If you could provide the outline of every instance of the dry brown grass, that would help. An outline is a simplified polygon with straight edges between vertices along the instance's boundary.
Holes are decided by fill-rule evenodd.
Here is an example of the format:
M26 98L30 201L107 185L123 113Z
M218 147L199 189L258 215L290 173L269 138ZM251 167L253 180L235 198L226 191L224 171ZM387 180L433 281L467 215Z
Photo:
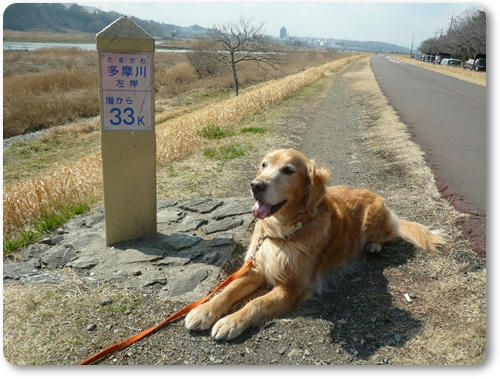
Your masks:
M282 79L271 81L264 86L247 91L238 96L191 113L163 123L157 126L157 149L159 161L167 163L177 158L185 155L200 142L199 131L206 125L213 124L223 127L233 124L238 124L243 118L253 114L263 107L270 106L286 98L329 72L336 71L358 57L346 57L316 68L312 68L300 73L288 76Z
M22 31L12 30L7 29L3 31L3 41L22 42L47 42L70 43L95 43L95 34L91 33L83 33L79 34L65 33L41 32Z
M486 72L467 70L461 67L457 67L440 65L420 61L404 56L397 56L398 59L406 63L408 63L431 70L463 80L468 81L468 82L486 87L487 83L487 77Z
M159 308L162 304L156 299L150 298L148 302L143 296L125 289L115 290L106 285L93 289L85 289L83 283L74 273L67 269L63 269L62 274L67 276L68 280L62 284L17 285L4 287L3 318L8 328L4 329L4 356L13 365L74 365L78 363L78 358L86 356L110 340L125 338L132 332L128 327L122 327L111 330L104 327L95 334L87 333L86 328L89 321L88 314L98 314L113 323L117 320L121 320L119 325L134 324L144 316L153 301ZM112 304L105 307L99 305L101 299L106 296L113 300ZM144 319L142 327L146 327L154 315L148 315L148 320ZM132 311L131 315L124 314L126 310Z
M435 228L444 230L447 236L447 242L442 254L430 254L419 251L416 257L402 266L387 268L384 272L389 282L388 286L398 306L411 312L415 318L423 321L423 329L415 339L398 350L396 356L391 352L394 362L398 364L454 364L469 365L481 362L486 354L486 269L468 270L469 262L458 257L465 255L476 257L455 226L456 221L465 216L459 213L439 196L431 170L426 164L421 148L411 141L407 129L382 93L366 59L363 69L351 74L355 81L351 88L367 110L362 122L363 147L371 154L382 160L381 171L396 172L401 175L401 185L384 189L384 195L389 203L401 216L423 222L433 220ZM418 293L419 304L410 306L401 295L402 290ZM384 347L377 354L382 356L389 353Z
M43 48L35 50L26 51L16 50L3 50L4 66L4 72L3 70L4 79L14 75L20 75L37 72L61 70L70 70L75 68L89 70L97 70L97 56L95 51L88 51L75 48Z
M23 180L19 181L5 188L3 194L3 229L5 235L15 235L23 230L29 229L32 221L61 207L83 202L90 202L101 196L102 187L101 162L100 153L95 153L69 164L56 166L52 171L35 179Z
M76 48L44 48L33 51L4 51L4 137L9 137L71 121L84 117L96 116L99 111L97 77L97 55L95 51L86 51ZM224 70L214 77L199 79L187 59L185 54L156 52L155 57L155 75L156 107L159 112L167 111L171 112L177 98L193 92L202 90L215 96L231 93L233 82L230 70ZM256 83L285 76L339 58L340 54L329 52L288 53L278 69L257 65L253 62L246 62L238 67L240 85L244 88Z
M348 57L275 81L260 86L237 97L205 107L199 110L163 123L156 126L158 162L164 164L184 156L192 149L200 144L199 131L208 124L215 123L221 127L238 124L243 118L253 114L263 108L278 103L329 72L338 70L357 57ZM49 170L36 178L21 180L4 187L3 210L4 234L15 235L30 228L32 220L63 204L68 205L77 201L87 201L101 196L102 181L100 153L93 153L75 162L58 166L53 170Z
M95 116L99 111L97 78L93 70L75 69L49 71L10 76L4 80L4 108L4 136L8 137L71 121L78 118Z

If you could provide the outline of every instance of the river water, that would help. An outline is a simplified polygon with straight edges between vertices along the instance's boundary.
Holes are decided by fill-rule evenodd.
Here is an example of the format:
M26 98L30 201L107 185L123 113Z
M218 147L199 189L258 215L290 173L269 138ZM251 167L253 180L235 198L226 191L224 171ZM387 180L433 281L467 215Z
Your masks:
M3 50L34 50L42 48L78 48L84 50L96 51L96 43L56 43L34 42L7 42L3 41ZM162 49L159 45L155 48L157 52L185 53L191 51L186 49Z

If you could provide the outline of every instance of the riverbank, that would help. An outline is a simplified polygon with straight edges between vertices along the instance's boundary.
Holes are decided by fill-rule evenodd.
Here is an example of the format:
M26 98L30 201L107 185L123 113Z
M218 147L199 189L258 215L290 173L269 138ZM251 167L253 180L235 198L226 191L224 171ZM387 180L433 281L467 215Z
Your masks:
M360 59L308 87L299 96L252 117L245 126L258 125L263 132L253 134L242 155L226 160L205 156L202 150L174 163L158 177L163 221L176 229L182 222L187 200L212 198L211 206L224 207L221 198L246 195L258 163L264 152L281 147L296 147L332 171L332 183L370 187L385 196L389 205L400 216L444 229L449 239L440 254L428 254L400 240L387 244L379 255L365 256L332 283L331 291L307 300L292 314L255 326L233 341L226 343L215 342L207 332L189 333L180 320L101 362L106 365L459 365L474 365L483 361L486 354L486 263L474 254L453 225L457 213L441 198L418 147L409 140L406 129L382 94L369 67L369 59ZM63 275L69 278L66 282L41 284L10 280L4 285L4 342L6 359L13 364L75 364L104 347L156 323L198 296L194 291L183 292L184 302L175 301L175 293L189 288L180 273L187 268L179 263L193 264L212 255L196 255L193 243L206 243L192 236L181 239L170 234L160 236L162 242L168 242L168 256L160 257L154 249L140 254L134 251L141 241L113 253L128 262L119 265L128 275L116 273L113 280L140 284L134 288L119 288L104 279L101 269L71 267L94 263L90 260L78 259L89 253L83 233L93 243L102 239L102 212L96 210L73 220L41 244L48 246L31 248L30 253L43 255L42 263L57 265L57 256L72 259L64 268L40 268L51 272L56 280ZM242 236L241 245L222 268L218 283L240 265L249 239L251 227ZM169 270L177 270L181 280L160 277L150 286L145 285L161 260L170 262ZM216 140L206 140L217 148L241 143L241 135L229 133ZM60 252L66 241L74 249L65 256ZM192 282L213 278L205 273L198 274ZM86 277L95 277L100 286L89 286ZM182 192L186 199L176 202Z

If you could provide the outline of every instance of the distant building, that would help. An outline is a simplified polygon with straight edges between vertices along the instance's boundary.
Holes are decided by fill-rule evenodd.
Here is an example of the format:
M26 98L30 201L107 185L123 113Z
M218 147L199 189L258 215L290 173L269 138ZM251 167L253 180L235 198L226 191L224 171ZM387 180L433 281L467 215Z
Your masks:
M284 39L286 38L288 34L287 35L287 31L286 27L282 26L284 27L281 27L280 32L280 39Z

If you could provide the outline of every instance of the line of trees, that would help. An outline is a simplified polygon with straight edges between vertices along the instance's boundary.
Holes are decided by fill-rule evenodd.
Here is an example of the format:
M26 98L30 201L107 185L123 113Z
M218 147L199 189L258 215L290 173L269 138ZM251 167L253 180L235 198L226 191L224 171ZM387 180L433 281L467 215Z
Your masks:
M447 33L435 38L430 38L422 42L419 49L422 53L436 55L439 53L446 53L450 54L454 57L464 61L473 57L477 54L486 54L486 13L482 10L476 9L472 9L467 11L461 16L453 18Z

